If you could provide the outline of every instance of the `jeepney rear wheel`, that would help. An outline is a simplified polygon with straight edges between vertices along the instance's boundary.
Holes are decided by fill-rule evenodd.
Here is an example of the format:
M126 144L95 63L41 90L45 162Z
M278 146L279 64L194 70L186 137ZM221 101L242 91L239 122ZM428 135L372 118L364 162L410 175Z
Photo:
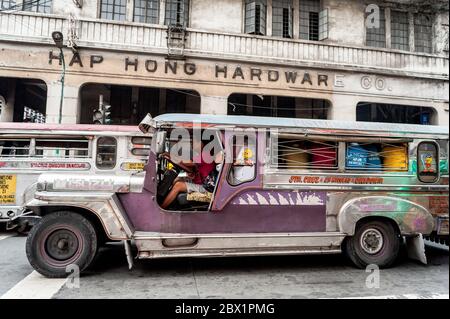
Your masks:
M80 272L86 269L92 262L97 252L98 246L97 234L94 227L91 222L79 214L68 211L61 211L52 213L43 217L31 230L27 239L26 246L26 253L30 263L36 271L49 278L63 278L68 276L73 270L73 266L77 266Z
M359 268L365 268L369 265L374 264L381 268L391 267L398 257L401 245L401 238L398 232L391 223L380 221L367 221L357 226L354 236L347 238L345 244L346 253L352 262Z

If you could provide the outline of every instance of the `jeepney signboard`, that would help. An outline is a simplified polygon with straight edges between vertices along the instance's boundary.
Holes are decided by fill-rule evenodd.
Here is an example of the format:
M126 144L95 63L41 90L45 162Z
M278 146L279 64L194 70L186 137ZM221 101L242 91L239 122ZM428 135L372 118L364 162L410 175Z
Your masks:
M126 162L121 165L121 169L126 171L130 171L135 170L140 171L144 170L145 166L145 164L144 163L132 162Z
M4 161L0 163L0 169L21 170L27 169L32 170L88 170L92 167L89 163L79 162L75 162L71 163L67 162L33 162L25 161Z
M14 205L16 201L16 193L17 179L16 175L0 175L0 205Z

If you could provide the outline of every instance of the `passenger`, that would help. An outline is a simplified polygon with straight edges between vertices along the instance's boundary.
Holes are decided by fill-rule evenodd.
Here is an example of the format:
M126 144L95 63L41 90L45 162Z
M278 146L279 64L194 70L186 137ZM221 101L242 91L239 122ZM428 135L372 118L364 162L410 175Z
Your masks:
M161 208L166 209L171 205L180 193L188 193L196 192L204 194L209 192L204 188L203 184L205 180L215 168L216 165L214 161L210 159L210 154L203 152L204 144L201 140L193 138L193 161L183 161L181 164L189 169L187 178L177 178L174 182L173 186L161 205ZM166 154L163 156L170 158L170 155ZM201 153L195 152L201 148Z

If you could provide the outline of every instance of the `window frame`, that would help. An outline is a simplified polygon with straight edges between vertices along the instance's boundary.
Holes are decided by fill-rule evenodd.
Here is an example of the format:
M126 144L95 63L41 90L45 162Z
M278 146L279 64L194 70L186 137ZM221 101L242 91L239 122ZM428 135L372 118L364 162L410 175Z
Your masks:
M441 179L440 160L440 146L436 141L430 140L423 140L425 141L420 141L417 146L416 156L417 164L417 170L416 175L418 179L421 183L430 184L436 184ZM422 180L421 175L419 171L419 158L420 146L423 144L434 144L434 145L436 149L436 173L435 177L433 181L426 181Z
M433 15L425 13L415 13L413 16L414 21L413 26L414 30L414 52L417 52L430 54L434 53L433 42L434 26ZM429 34L421 33L417 32L419 28L429 28ZM422 22L424 18L429 20L429 25L421 24L416 23L420 20ZM429 47L423 44L426 42L428 42ZM420 40L422 42L420 46L417 45ZM424 48L429 48L429 51L424 50ZM420 39L418 37L420 33ZM418 50L418 48L421 49L422 50Z
M149 24L159 24L159 18L161 9L160 0L134 0L133 3L133 22ZM156 9L150 8L149 7L149 6L152 2L156 4ZM144 7L137 7L138 2L144 3ZM150 12L155 12L156 10L156 16L153 16L147 14ZM142 14L137 14L137 10L141 10ZM155 19L155 21L148 21L150 17L150 19ZM141 18L144 18L144 21L140 21Z
M22 11L39 13L48 14L49 14L53 12L53 0L32 0L32 2L23 1L22 6ZM42 10L39 8L43 8L44 11L40 11ZM45 10L49 9L48 10L48 11Z
M180 25L183 27L189 27L190 23L191 7L191 1L189 0L166 0L165 4L164 13L164 25L172 25L176 26ZM182 3L185 8L184 14L179 16L181 17L183 21L179 22L178 19L178 14L175 18L175 23L173 23L171 14L171 10L172 6L177 5L178 5L178 2Z
M353 141L353 142L344 141L345 152L344 167L343 167L346 172L362 172L360 171L375 173L383 174L392 173L399 173L404 174L409 172L410 166L409 159L410 161L410 156L409 151L411 142L406 141L390 142L383 142L375 141L371 142L369 141L363 142ZM352 142L360 143L364 145L371 144L379 144L381 147L385 144L391 144L391 146L395 144L406 144L405 151L406 159L406 168L402 169L398 168L399 169L386 169L381 163L380 169L376 168L364 167L361 168L357 167L348 167L348 156L349 144L354 143ZM381 160L382 155L379 159Z
M387 48L387 24L388 22L386 18L386 8L384 7L379 7L380 19L380 31L383 29L383 33L382 36L384 36L384 45L379 47L380 41L379 42L380 32L369 32L369 30L375 29L375 31L379 31L375 28L371 28L365 27L365 45L369 47L378 48ZM369 36L376 37L378 38L375 40L371 39L372 43L370 45L369 42ZM366 20L369 14L365 14L365 18Z
M101 136L96 139L95 152L95 165L97 169L102 170L112 170L116 168L118 163L118 139L112 136ZM98 160L99 160L99 156L100 152L99 153L100 141L103 139L109 139L114 140L114 146L115 150L114 155L114 165L110 167L102 167Z
M244 33L263 36L267 36L267 19L268 9L267 0L246 0L244 3Z
M409 13L408 11L396 10L391 10L390 21L391 37L390 35L391 41L390 45L391 49L405 51L411 51L410 40L410 36L411 30L409 20ZM406 32L406 44L402 43L398 41L394 41L394 39L400 40L401 39L405 39L405 38L398 36L394 36L394 30L398 30L400 32ZM399 19L393 19L394 14L406 15L406 23L401 23ZM394 24L402 25L406 25L407 26L406 30L401 30L401 28L394 28Z
M292 0L272 0L272 36L289 39L293 39L293 29L294 23L293 25L294 13L293 4ZM285 17L286 9L288 12L287 21L285 21ZM287 31L285 28L287 24Z
M280 168L278 161L279 155L276 155L274 148L275 139L278 141L283 134L284 133L273 133L271 132L269 137L270 141L269 146L269 158L268 165L270 169L274 169L279 170L285 172L300 171L323 172L321 171L332 172L336 172L340 171L340 145L342 141L338 139L331 141L327 137L320 139L321 136L307 137L301 134L291 133L285 133L285 135L298 135L297 140L303 140L307 142L311 142L315 143L320 142L334 142L336 151L335 164L333 167L321 166L306 166L295 168L286 168L284 167Z
M246 180L239 183L235 184L230 181L230 177L231 175L233 170L233 166L235 158L234 150L235 144L235 139L239 136L243 136L244 138L244 148L245 146L245 139L247 139L247 144L249 138L247 135L243 134L232 134L229 138L230 145L232 148L232 153L233 163L228 164L229 167L226 176L227 184L233 187L238 187L244 184L250 183L256 180L258 173L257 169L258 163L258 139L256 136L255 143L255 153L253 157L255 158L255 159L253 167L253 178L251 179ZM225 156L226 158L226 153ZM223 172L223 167L222 170Z
M320 41L325 40L328 36L328 21L321 21L321 13L328 9L322 9L322 4L320 0L296 0L299 1L299 6L298 10L299 14L298 21L294 22L299 24L299 38L303 40L312 41ZM317 30L312 29L311 17L311 13L317 14ZM327 36L321 37L321 32L320 28L322 24L322 28L327 27L326 32ZM328 20L328 10L327 12L326 16ZM325 29L323 33L325 33Z
M104 19L105 20L123 22L127 21L127 10L128 2L127 0L101 0L98 2L99 6L98 9L99 15L98 15L100 19ZM123 15L121 12L117 13L116 14L115 10L116 7L125 7L125 11ZM111 6L112 8L112 12L108 11L103 11L104 6L106 7ZM118 2L124 2L124 5L118 4L115 3ZM117 14L119 18L119 19L114 18ZM111 18L107 15L112 14ZM112 5L108 2L112 1ZM119 17L125 17L122 19ZM104 9L107 10L109 9Z
M0 9L3 10L10 10L17 9L17 1L15 0L0 0ZM6 8L5 4L7 1L9 6L7 7Z
M1 137L0 142L7 142L14 143L12 142L20 143L24 143L25 145L26 146L21 146L20 145L19 150L24 150L28 147L27 152L26 154L18 155L16 154L12 155L8 154L3 155L3 153L5 149L4 145L0 146L0 159L4 160L9 159L28 159L32 157L34 157L34 139L20 136L20 137L12 139L13 138L2 138ZM15 152L17 149L16 150L14 146L8 146L7 149L11 152L14 148ZM26 147L27 143L28 141L28 146L27 145Z

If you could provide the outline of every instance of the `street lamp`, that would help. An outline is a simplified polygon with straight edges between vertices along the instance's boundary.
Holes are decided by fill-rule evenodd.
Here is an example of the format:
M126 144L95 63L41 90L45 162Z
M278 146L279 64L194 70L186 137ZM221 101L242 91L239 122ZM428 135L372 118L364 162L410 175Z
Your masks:
M64 55L63 50L62 50L64 46L63 41L63 34L59 31L54 31L52 34L53 41L54 41L56 46L60 51L60 59L62 62L62 67L63 67L61 75L61 94L60 98L59 119L59 124L63 123L62 122L62 113L64 96L65 74L66 69Z

